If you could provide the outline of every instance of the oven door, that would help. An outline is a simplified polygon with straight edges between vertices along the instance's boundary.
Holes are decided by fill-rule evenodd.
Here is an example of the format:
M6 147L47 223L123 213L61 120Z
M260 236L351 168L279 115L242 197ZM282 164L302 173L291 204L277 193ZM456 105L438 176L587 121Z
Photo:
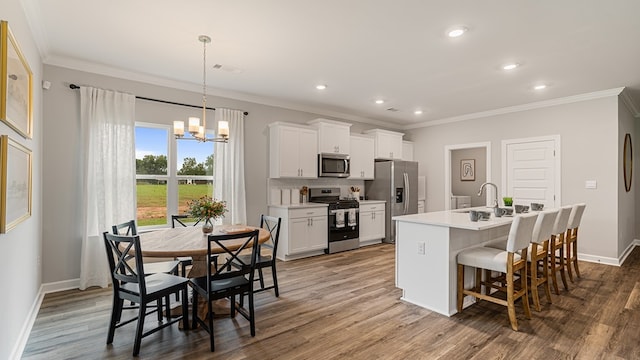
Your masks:
M355 209L355 221L349 221L349 210L345 208L343 216L339 217L339 210L329 210L329 228L328 230L329 242L332 242L345 240L359 238L359 209Z
M327 154L323 153L318 155L318 172L320 177L348 177L350 174L350 158L348 155L336 154Z

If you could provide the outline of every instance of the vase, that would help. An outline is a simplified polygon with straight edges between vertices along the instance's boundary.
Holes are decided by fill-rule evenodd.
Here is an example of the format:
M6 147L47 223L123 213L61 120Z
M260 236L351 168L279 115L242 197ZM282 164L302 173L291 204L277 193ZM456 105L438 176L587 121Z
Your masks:
M206 234L212 233L213 229L213 225L211 222L211 218L207 218L204 223L202 227L202 231L205 235Z

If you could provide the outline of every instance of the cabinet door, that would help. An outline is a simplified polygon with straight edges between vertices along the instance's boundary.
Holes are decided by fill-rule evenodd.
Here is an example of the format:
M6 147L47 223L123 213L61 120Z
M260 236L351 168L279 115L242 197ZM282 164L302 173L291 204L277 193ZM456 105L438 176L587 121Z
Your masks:
M310 218L296 218L294 219L290 219L289 238L289 250L288 254L293 254L303 252L308 250L307 241L308 233L308 229L310 225Z
M376 150L376 158L391 159L402 159L402 137L394 134L382 133L377 133Z
M375 238L374 236L376 228L374 223L373 216L374 212L368 211L370 212L360 212L359 225L360 225L359 230L359 237L361 242L370 240Z
M310 218L311 221L308 230L309 230L307 236L308 241L307 246L308 246L307 250L313 250L326 249L328 246L328 216L319 216Z
M327 123L321 123L319 126L319 134L318 153L329 153L350 154L350 126Z
M402 141L402 159L406 161L413 161L414 159L414 146L413 142L406 141Z
M373 214L373 226L375 230L374 231L374 238L379 239L377 238L382 239L386 236L385 231L385 213L384 209L379 211L374 211Z
M298 161L299 161L297 165L301 172L299 176L305 178L317 178L317 168L318 164L317 153L318 146L317 131L311 130L299 129L298 141L298 145L297 149L291 151L295 151L299 154Z
M270 154L273 156L279 156L279 166L280 168L278 173L279 177L300 177L299 166L299 132L297 128L281 127L278 129L279 133L279 140L277 145L276 143L277 154Z
M374 140L370 138L366 138L354 136L351 139L351 165L350 178L367 179L374 179Z

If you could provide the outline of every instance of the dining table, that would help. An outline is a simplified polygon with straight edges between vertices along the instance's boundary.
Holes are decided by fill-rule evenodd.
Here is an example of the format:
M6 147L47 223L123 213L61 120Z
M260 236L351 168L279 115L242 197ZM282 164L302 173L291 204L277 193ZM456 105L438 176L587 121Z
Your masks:
M204 233L201 226L189 226L185 227L163 229L140 233L140 244L143 258L167 258L192 257L192 265L187 275L190 278L205 276L207 272L208 234ZM210 234L219 235L246 232L259 229L258 242L262 244L270 239L270 234L268 230L246 225L216 225ZM226 241L225 246L231 250L236 250L241 246L243 239ZM198 312L200 318L205 318L207 314L206 302L200 302ZM214 242L211 242L211 254L222 254L226 252ZM180 308L173 310L177 313L181 313Z

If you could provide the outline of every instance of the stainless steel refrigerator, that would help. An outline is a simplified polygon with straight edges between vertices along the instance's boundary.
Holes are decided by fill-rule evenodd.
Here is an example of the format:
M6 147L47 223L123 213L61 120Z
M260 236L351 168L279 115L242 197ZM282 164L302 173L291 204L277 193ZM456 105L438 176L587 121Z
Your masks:
M397 161L377 161L375 164L375 180L365 181L365 194L369 200L385 200L385 231L386 235L383 241L389 243L395 243L395 228L394 224L391 220L393 216L413 214L418 213L418 163L413 161Z

